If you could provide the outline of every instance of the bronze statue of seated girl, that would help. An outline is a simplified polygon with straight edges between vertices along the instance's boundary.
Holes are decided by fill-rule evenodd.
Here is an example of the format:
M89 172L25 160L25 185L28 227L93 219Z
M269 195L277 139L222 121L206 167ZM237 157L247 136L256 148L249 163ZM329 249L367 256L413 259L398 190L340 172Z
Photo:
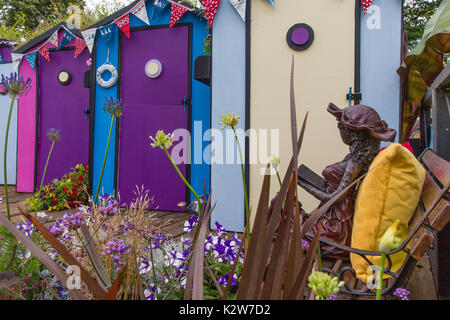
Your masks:
M321 201L321 205L326 202L362 175L366 173L371 163L380 150L380 141L394 141L396 134L395 130L388 128L386 122L382 120L376 111L367 105L356 105L341 109L331 102L326 110L337 118L342 141L349 146L350 152L342 161L327 166L322 172L323 180L315 183L310 183L303 173L302 165L299 169L298 184L309 193ZM343 245L350 246L353 216L356 191L354 186L341 196L319 220L311 231L315 233L319 225L322 224L322 237Z

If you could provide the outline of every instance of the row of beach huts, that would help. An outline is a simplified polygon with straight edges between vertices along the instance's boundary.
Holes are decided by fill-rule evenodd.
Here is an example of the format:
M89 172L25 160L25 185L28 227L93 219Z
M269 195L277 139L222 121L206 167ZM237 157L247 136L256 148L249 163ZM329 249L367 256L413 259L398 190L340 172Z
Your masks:
M281 159L280 172L285 172L291 155L289 101L289 78L292 55L295 60L295 82L298 123L309 111L308 122L299 161L319 173L329 164L342 160L347 151L340 138L335 119L325 111L330 101L341 107L360 103L374 107L391 128L399 128L400 81L396 71L401 62L402 24L402 0L374 0L369 8L362 8L361 1L310 0L277 0L274 7L268 0L235 0L205 1L208 20L195 8L182 1L138 0L85 30L73 29L64 22L18 48L13 48L7 40L0 41L0 74L10 74L15 68L22 76L32 78L32 90L25 96L20 98L14 110L8 152L9 184L15 184L18 192L32 192L38 189L50 144L45 133L51 127L61 131L63 139L55 146L44 184L61 177L78 163L88 164L92 189L96 190L104 157L111 118L102 108L106 98L122 99L124 115L114 123L113 134L101 187L107 193L119 192L122 204L132 201L137 186L143 185L154 197L154 206L163 211L180 211L179 203L194 200L161 150L150 148L150 138L160 129L168 133L181 128L190 133L190 139L180 135L179 141L187 146L180 155L189 160L179 166L198 193L212 192L212 200L217 203L211 222L219 221L227 230L242 231L245 224L244 200L239 159L232 135L224 134L220 145L220 115L233 112L241 117L237 128L254 132L255 140L241 136L246 162L245 167L251 207L256 208L265 165L274 153ZM3 144L9 97L0 94L0 150ZM309 211L318 203L301 190L302 205ZM277 181L272 179L274 194Z

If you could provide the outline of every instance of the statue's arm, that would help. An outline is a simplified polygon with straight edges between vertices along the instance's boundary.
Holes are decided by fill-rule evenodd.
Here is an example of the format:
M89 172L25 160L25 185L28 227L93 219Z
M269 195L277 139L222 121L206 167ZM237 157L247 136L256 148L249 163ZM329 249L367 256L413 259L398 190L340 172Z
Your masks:
M362 169L360 164L351 160L347 163L343 177L337 189L332 193L327 193L322 191L310 184L306 183L299 179L298 180L298 185L299 185L316 198L323 202L325 202L329 200L344 189L354 181L359 175ZM339 201L345 194L345 193L337 200Z

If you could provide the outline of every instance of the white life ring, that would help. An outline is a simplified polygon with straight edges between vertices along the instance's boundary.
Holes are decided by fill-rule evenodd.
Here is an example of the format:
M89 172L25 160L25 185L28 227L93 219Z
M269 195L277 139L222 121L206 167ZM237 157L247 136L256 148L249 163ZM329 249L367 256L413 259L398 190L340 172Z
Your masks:
M115 85L118 79L118 72L115 66L109 63L105 63L97 69L96 76L97 82L101 87L105 88L109 88ZM105 71L109 71L111 75L110 79L106 81L103 78L103 74Z

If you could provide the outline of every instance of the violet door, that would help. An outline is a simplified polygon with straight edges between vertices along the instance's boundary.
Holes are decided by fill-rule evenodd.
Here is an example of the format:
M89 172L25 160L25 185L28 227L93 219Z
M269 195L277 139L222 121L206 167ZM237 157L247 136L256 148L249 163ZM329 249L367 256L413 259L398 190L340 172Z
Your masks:
M183 105L183 99L189 99L189 77L188 52L189 30L188 26L177 26L172 28L142 29L133 30L130 40L122 35L121 78L121 96L123 104L123 115L120 121L117 189L120 195L121 203L128 204L135 199L136 188L143 186L154 198L152 209L167 211L181 211L177 204L186 201L186 188L163 150L159 148L151 148L149 136L155 137L157 131L162 130L166 133L171 133L177 129L187 129L189 109ZM158 60L163 72L156 78L149 77L145 71L147 62L153 59ZM186 164L177 165L181 172L186 176Z
M89 52L86 48L78 57L74 59L74 50L50 51L50 62L46 61L43 57L39 55L39 72L38 141L37 188L39 188L48 154L52 142L46 137L47 129L54 128L61 131L61 140L55 144L45 176L44 185L62 177L78 164L87 164L89 152L89 118L87 112L89 108L89 89L84 87L84 75L88 68L86 62L89 58ZM58 76L63 71L71 77L70 82L62 82L58 80L67 80L64 75Z

